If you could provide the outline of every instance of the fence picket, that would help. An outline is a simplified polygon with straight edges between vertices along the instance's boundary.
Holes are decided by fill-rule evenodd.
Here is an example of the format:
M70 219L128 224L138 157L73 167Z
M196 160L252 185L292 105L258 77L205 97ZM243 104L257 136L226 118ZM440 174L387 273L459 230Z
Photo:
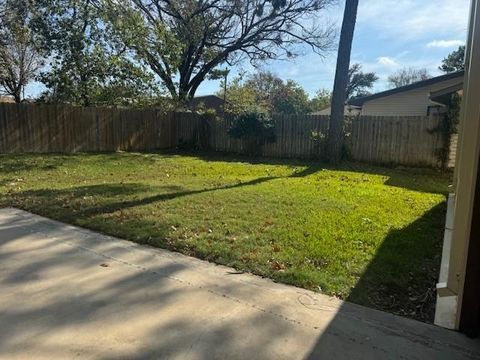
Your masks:
M0 104L0 153L33 152L43 153L50 152L106 151L131 150L136 151L174 148L181 144L195 144L202 133L201 120L196 113L167 113L154 109L139 110L106 108L84 108L62 105ZM439 126L441 116L417 117L393 117L359 116L352 120L348 145L353 159L366 162L408 165L426 165L435 167L439 165L438 148L444 146L440 132L431 130ZM291 158L318 158L322 156L320 147L312 138L312 132L327 134L329 120L329 116L303 115L274 115L276 142L265 145L262 152L264 156ZM246 141L233 139L227 133L233 122L232 116L227 116L223 119L211 120L208 144L211 150L238 153L245 153L249 150ZM452 154L457 143L452 142Z

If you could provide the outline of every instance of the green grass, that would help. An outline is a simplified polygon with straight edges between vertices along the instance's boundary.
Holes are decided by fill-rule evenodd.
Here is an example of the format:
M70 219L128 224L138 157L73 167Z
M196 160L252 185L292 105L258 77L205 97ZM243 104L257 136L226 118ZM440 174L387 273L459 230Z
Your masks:
M260 160L256 163L244 158L223 157L205 154L198 157L185 155L161 154L119 153L115 154L45 155L0 155L0 206L14 206L53 218L138 242L166 248L291 284L333 295L361 304L427 321L433 320L434 289L439 267L447 193L450 175L423 169L392 169L356 164L345 164L336 168L307 162Z

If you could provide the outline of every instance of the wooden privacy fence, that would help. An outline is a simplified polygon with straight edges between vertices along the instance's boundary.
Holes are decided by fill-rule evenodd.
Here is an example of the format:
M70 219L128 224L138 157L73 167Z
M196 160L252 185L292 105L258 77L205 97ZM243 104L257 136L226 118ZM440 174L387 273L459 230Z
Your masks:
M32 152L63 152L67 153L85 151L142 151L160 149L172 149L180 146L207 149L216 151L248 154L249 150L247 141L233 139L227 132L232 125L233 119L206 119L194 113L166 113L153 109L138 110L103 108L84 108L60 105L32 105L0 104L0 152L5 153ZM439 115L424 117L375 117L363 116L352 119L349 127L347 144L351 157L355 160L382 164L419 165L438 167L440 163L438 155L444 145L441 133L435 130L442 120ZM328 131L329 116L299 115L292 116L278 115L274 117L276 138L275 142L265 144L260 152L261 156L284 158L320 158L324 156L326 135Z
M421 165L437 167L441 165L439 157L439 153L445 144L441 134L438 130L441 120L440 114L431 116L391 117L383 117L363 116L352 122L351 128L350 151L353 159L361 161L384 164Z
M155 109L136 110L126 109L78 107L59 105L32 105L0 104L0 152L5 153L30 152L60 152L117 151L167 149L177 147L177 140L190 135L197 126L198 118L196 114L189 113L185 114L165 113Z
M347 120L347 149L353 159L366 162L385 164L418 165L437 167L441 165L438 154L443 145L443 140L439 131L435 131L440 125L441 117L437 116L393 117L381 117L363 116ZM299 115L291 116L279 115L274 118L275 122L276 142L265 144L261 152L262 156L285 158L319 158L325 155L325 144L328 131L329 116L309 115ZM249 149L246 141L232 139L227 132L234 121L229 119L213 122L211 134L211 148L216 151L221 151L241 153L248 153Z
M261 152L261 156L284 158L318 158L323 155L322 142L314 139L316 135L327 134L328 128L329 116L309 115L278 115L274 116L276 141L271 143L266 143ZM214 121L211 121L210 144L210 148L216 151L240 153L247 154L250 150L248 146L247 141L234 139L228 135L228 130L232 125L234 120L228 118Z

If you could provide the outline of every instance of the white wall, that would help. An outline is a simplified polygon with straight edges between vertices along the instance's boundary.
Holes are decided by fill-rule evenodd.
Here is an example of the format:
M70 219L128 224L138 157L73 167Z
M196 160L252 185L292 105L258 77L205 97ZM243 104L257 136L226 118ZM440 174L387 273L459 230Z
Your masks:
M428 86L411 90L365 102L363 105L361 115L380 116L426 116L427 114L428 106L439 105L429 100L429 96L431 92L438 91L457 84L460 82L458 78L448 80Z
M348 105L346 105L344 109L344 114L350 116L352 116L359 115L361 111L359 107ZM322 110L311 113L309 114L312 115L326 115L330 116L331 114L331 107L329 107Z

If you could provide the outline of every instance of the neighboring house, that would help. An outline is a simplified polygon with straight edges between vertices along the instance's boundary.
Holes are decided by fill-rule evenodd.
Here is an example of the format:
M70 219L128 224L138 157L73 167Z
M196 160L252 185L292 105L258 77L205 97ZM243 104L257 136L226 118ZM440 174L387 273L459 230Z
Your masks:
M437 91L431 92L430 95L430 99L435 102L438 103L447 105L450 101L451 97L452 94L456 92L460 95L463 95L463 82L451 87L450 87Z
M10 96L6 96L0 95L0 103L15 103L15 102L14 98Z
M195 97L189 102L189 107L192 111L196 111L204 109L214 109L218 115L219 114L223 113L224 109L224 99L221 98L215 95L209 95L205 96L201 96Z
M347 116L354 116L359 115L361 111L361 107L350 105L345 105L344 114ZM310 115L331 115L331 107L329 107L322 110L310 113Z
M349 105L361 107L360 115L381 116L424 116L441 111L446 108L445 101L448 95L456 91L461 91L463 84L464 71L460 71L420 81L406 86L393 89L367 96L354 99L348 102Z

